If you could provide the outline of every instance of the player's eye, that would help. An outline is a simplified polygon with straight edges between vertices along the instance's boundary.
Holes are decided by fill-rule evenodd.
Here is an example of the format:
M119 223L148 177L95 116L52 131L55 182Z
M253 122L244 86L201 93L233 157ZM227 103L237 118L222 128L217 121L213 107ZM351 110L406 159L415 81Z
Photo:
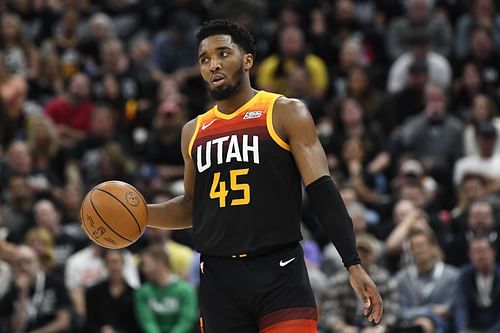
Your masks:
M225 51L221 51L221 55L222 57L226 57L230 54L229 53Z
M200 58L199 62L202 64L207 64L208 62L208 58L204 57L205 58Z

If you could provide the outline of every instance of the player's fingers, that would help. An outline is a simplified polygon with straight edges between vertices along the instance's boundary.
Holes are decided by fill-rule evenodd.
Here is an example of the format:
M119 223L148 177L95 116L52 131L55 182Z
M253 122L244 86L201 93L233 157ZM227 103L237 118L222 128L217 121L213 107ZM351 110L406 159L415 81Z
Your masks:
M370 298L366 292L367 291L363 291L362 296L362 300L364 308L363 312L365 316L368 316L372 311L373 304L372 303L370 299Z
M369 321L372 321L378 324L379 323L383 313L383 303L381 297L377 294L371 299L372 305L372 306L370 314L368 318Z

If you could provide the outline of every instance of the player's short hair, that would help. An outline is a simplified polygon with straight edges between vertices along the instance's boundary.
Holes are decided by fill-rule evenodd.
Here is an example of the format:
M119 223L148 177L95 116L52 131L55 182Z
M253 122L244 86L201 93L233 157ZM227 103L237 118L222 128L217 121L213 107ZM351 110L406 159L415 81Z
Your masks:
M231 36L233 42L240 46L246 53L251 53L255 58L256 52L256 45L255 40L253 36L247 29L240 25L236 23L232 22L227 19L215 19L203 23L196 35L198 45L206 38L215 35L227 35Z

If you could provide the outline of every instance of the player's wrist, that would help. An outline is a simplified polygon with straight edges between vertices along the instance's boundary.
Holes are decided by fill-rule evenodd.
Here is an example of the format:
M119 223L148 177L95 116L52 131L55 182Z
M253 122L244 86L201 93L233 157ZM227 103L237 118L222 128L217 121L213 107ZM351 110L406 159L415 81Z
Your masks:
M350 265L345 269L349 270L347 271L352 274L352 273L362 271L363 269L360 263L354 263Z

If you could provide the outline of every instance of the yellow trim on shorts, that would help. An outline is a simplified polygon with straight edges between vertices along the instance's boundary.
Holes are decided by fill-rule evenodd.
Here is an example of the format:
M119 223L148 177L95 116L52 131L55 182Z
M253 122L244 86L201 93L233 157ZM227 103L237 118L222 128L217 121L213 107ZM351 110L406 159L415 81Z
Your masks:
M273 122L273 118L272 118L274 107L276 101L280 96L273 101L273 103L270 103L267 113L266 122L267 128L270 135L273 140L274 141L281 147L286 150L289 151L291 150L289 144L284 141L277 133L274 127Z

